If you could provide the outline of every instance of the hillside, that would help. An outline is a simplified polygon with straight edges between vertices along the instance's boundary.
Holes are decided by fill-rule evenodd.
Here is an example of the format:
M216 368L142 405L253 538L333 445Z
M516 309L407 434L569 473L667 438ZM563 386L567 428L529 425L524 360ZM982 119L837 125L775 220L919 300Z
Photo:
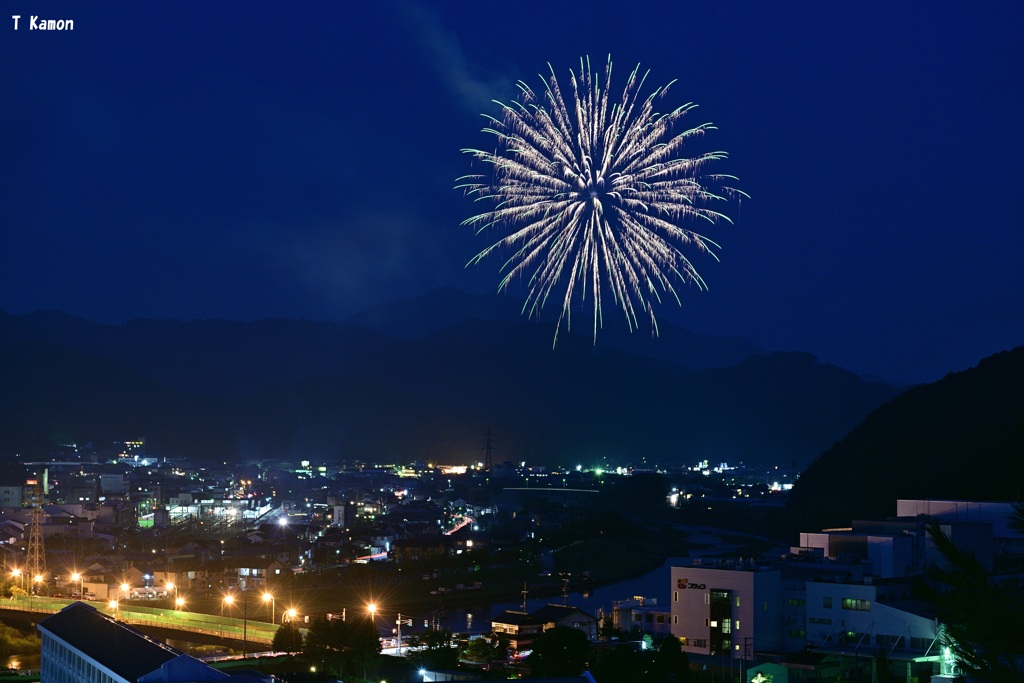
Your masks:
M1024 495L1024 375L1024 346L983 359L976 367L950 374L936 383L914 387L875 410L856 428L813 462L795 485L789 507L794 520L803 530L848 525L853 518L883 518L894 514L896 498L943 498L997 501L1020 501Z
M115 440L144 436L159 445L164 452L179 453L199 448L202 455L214 457L234 452L233 408L230 404L206 397L193 396L158 383L130 367L46 342L0 344L0 453L22 452L31 456L46 455L57 445L75 442L83 446L91 441L99 446Z

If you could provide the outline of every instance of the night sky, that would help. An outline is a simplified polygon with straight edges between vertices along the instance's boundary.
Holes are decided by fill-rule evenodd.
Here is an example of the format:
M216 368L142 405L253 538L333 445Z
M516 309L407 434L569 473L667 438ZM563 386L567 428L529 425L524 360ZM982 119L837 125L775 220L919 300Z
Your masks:
M620 80L638 63L651 71L645 91L674 79L670 104L698 103L693 122L712 121L720 128L704 142L731 155L715 169L736 175L750 199L728 209L737 222L710 233L722 246L720 263L694 256L710 291L686 291L682 308L662 306L658 315L700 333L746 336L769 349L806 351L854 371L907 382L931 381L1024 342L1024 245L1020 201L1024 184L1024 92L1019 79L1024 60L1024 2L660 2L252 2L70 3L12 0L0 32L0 309L15 315L47 308L111 324L139 317L252 320L269 317L340 320L368 305L409 298L443 286L481 294L497 291L499 260L463 267L488 241L459 224L477 210L454 186L456 177L474 170L461 148L491 145L481 113L497 114L493 99L512 101L518 79L538 89L549 62L563 79L585 54L600 64L611 54ZM74 19L73 32L30 31L32 16Z

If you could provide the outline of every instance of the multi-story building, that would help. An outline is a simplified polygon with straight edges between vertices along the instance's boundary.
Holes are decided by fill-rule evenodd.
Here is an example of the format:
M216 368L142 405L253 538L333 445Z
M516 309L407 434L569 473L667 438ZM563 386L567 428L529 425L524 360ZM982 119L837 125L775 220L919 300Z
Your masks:
M800 534L800 546L790 549L795 554L811 552L840 563L860 563L868 565L871 576L883 579L923 574L928 566L934 563L942 564L943 560L935 549L926 527L933 518L915 516L871 521L855 520L850 528L828 530ZM973 553L985 569L991 571L993 564L993 527L990 522L977 520L936 520L943 532L959 547Z
M28 498L25 492L25 487L22 485L14 486L0 486L0 507L21 507Z
M700 559L671 569L671 630L687 653L752 661L772 661L789 669L789 681L820 677L858 678L884 662L894 680L914 681L951 673L953 665L942 644L942 628L933 606L915 597L913 588L929 565L943 563L926 529L932 518L958 547L971 553L983 569L993 567L993 526L987 518L1008 512L1009 507L945 501L927 503L901 501L903 512L939 511L941 519L915 514L879 521L855 521L850 528L800 534L800 545L779 561ZM1006 551L1015 541L1011 534L999 531L999 546Z
M671 633L680 639L684 652L747 659L753 654L750 648L755 645L764 650L778 650L782 648L783 586L781 571L752 561L696 561L688 566L676 566L671 569Z

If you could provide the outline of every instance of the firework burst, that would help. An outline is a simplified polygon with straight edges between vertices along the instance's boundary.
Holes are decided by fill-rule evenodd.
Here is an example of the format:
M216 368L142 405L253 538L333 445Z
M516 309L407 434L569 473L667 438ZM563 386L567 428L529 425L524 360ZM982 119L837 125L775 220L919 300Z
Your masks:
M711 206L745 194L728 186L733 176L705 173L706 166L727 157L719 151L687 156L687 147L715 127L707 122L689 128L682 121L696 106L691 103L661 114L654 109L672 82L643 99L638 96L647 75L636 68L630 73L619 100L609 91L613 63L608 59L602 76L591 71L589 59L583 58L578 74L570 70L571 93L566 98L552 69L540 95L520 81L520 96L514 104L500 104L501 118L490 116L485 132L496 137L495 151L462 150L491 167L491 173L461 177L457 187L492 208L463 221L479 233L496 231L500 238L469 261L472 266L498 251L511 254L503 264L499 291L521 278L529 287L523 313L536 316L552 295L562 300L554 342L563 323L571 329L571 306L577 294L582 302L592 298L594 341L602 324L602 297L608 294L622 311L631 331L638 327L638 318L649 317L654 336L658 331L654 308L668 294L680 304L678 283L687 283L706 290L706 284L684 252L683 247L715 257L719 245L692 227L732 221Z

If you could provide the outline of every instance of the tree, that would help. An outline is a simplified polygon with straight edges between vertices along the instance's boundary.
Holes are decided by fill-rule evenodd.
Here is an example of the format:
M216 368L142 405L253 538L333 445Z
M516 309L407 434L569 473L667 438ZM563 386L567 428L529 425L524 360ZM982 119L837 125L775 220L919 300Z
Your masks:
M303 644L303 651L311 660L319 662L325 671L337 672L340 676L343 672L342 641L341 626L345 623L318 617L311 622Z
M594 678L599 681L640 681L646 678L638 673L643 671L646 663L638 650L634 650L628 643L613 647L601 647L596 654L596 660L591 668Z
M590 651L590 643L587 637L582 631L567 627L557 626L544 632L533 641L532 652L526 661L535 675L542 676L569 676L581 674L585 668Z
M303 650L303 639L300 629L291 621L286 621L276 630L272 643L272 647L275 652L298 652Z
M33 634L27 634L22 632L17 629L0 623L0 657L6 657L13 654L23 654L34 653L38 654L41 646L41 642L39 637Z
M343 674L347 670L351 672L373 670L381 649L380 638L371 619L359 619L352 621L344 621L333 619L317 618L311 623L303 645L303 652L313 660L321 662L325 670Z
M461 655L462 658L475 664L484 665L499 659L503 661L507 659L508 643L496 634L492 634L488 637L480 637L469 640Z
M458 648L455 643L452 633L449 629L432 629L416 637L416 644L421 647L417 654L425 667L433 669L454 669L458 663Z
M674 636L667 636L659 642L653 658L652 672L656 680L669 682L682 683L690 679L689 658L682 649L682 642Z
M930 591L943 624L942 640L961 669L979 680L1010 683L1020 681L1024 676L1018 661L1024 649L1024 630L1020 617L1024 610L1024 596L1018 587L993 583L979 560L970 552L959 547L945 534L939 522L933 521L927 525L927 531L943 560L942 565L933 563L927 572L935 588ZM1024 524L1024 509L1016 505L1011 524Z

